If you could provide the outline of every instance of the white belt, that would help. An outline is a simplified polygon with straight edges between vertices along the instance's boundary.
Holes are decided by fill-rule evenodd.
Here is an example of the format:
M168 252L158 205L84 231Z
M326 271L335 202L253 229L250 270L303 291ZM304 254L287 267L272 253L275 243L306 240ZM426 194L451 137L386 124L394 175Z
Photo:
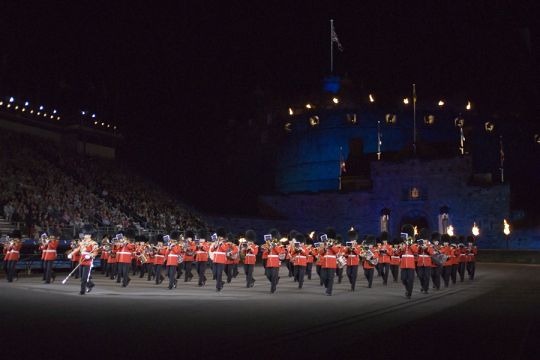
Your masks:
M405 254L403 255L401 256L403 257L414 257L414 255Z
M295 257L297 258L306 258L306 256L302 256L298 255L298 256Z
M155 257L165 258L164 257L166 256L162 255L155 255Z
M418 256L422 257L430 257L430 255L426 255L422 254Z
M117 252L117 254L124 255L132 255L132 253L130 252Z
M214 255L217 254L225 255L225 252L213 252Z
M459 256L461 257L462 256L468 256L465 254L460 254Z
M247 254L244 256L257 256L254 254Z
M19 251L15 250L10 250L11 253L19 253Z
M399 256L392 256L390 257L395 259L397 259L395 258L399 259Z
M56 253L58 251L56 250L43 250L43 252L52 252Z
M470 253L466 255L470 256L474 256L476 255L472 253Z
M277 255L268 255L268 257L280 257Z
M198 251L195 253L200 254L204 254L208 252L204 251Z
M176 257L180 254L168 254L168 257Z
M348 257L356 257L356 255L348 255Z
M324 255L324 257L335 258L337 257L334 255Z

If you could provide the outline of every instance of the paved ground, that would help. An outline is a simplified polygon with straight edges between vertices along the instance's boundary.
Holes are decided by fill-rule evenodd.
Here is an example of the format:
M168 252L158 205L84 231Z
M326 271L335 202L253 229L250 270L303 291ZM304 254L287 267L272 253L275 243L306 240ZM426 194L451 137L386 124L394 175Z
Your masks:
M450 359L475 357L495 359L538 359L540 332L540 266L479 264L477 278L428 295L420 293L417 280L412 300L406 300L401 283L391 283L385 288L377 277L373 289L368 289L363 278L359 280L356 292L349 292L347 284L336 284L334 297L324 296L316 275L300 291L286 275L286 268L281 268L281 281L275 294L269 294L269 284L263 276L261 268L256 269L256 287L245 289L241 275L219 293L215 293L214 282L209 281L206 287L200 289L195 282L180 283L177 289L171 290L134 277L128 288L123 288L99 274L95 276L96 288L92 293L80 297L76 279L63 286L59 282L49 285L42 284L39 276L22 277L15 283L0 282L1 355L45 359L86 357L90 354L135 358L172 355L179 358L224 358L234 357L271 359L278 358L318 358L324 356L373 359L394 358L411 358Z

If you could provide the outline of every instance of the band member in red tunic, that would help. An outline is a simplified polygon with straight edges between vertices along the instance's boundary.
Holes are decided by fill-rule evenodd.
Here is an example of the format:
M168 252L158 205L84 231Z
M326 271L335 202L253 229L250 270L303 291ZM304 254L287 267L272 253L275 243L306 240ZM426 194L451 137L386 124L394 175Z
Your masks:
M245 241L240 245L241 251L241 260L243 258L244 270L246 277L246 287L249 288L254 286L255 280L253 277L253 273L259 248L255 243L256 239L256 234L254 230L247 230L245 234Z
M171 239L169 242L167 249L166 257L167 273L169 281L168 289L176 288L177 284L176 272L178 266L181 262L182 250L181 246L177 244L177 240Z
M279 232L275 231L271 232L272 236L272 240L268 248L267 273L267 277L271 284L271 293L274 293L276 291L279 280L279 269L281 265L281 260L284 259L285 251L283 247L280 243L277 234Z
M72 257L75 253L80 255L81 281L80 295L83 295L91 291L95 285L91 280L91 272L93 265L93 261L98 254L99 248L98 244L91 239L91 234L85 233L82 241L80 241L79 246L73 252L68 255L68 257Z
M101 253L100 260L101 268L101 272L102 274L106 274L108 265L108 261L110 252L110 246L109 235L106 234L102 237L100 249Z
M227 278L227 283L231 283L232 279L234 276L235 261L239 258L239 250L236 244L236 240L234 234L228 232L227 239L226 246L227 244L226 257L225 271Z
M438 264L432 259L431 264L432 262L431 271L431 278L433 285L433 289L440 290L442 269L442 265ZM434 232L431 236L432 249L434 254L440 253L441 246L440 245L440 235L438 232Z
M21 234L20 230L14 230L8 240L6 252L6 266L7 282L13 282L13 280L18 278L17 274L16 265L20 258L20 252L22 247Z
M184 260L182 267L185 271L184 282L192 281L193 276L192 271L193 261L195 260L196 250L196 245L194 241L195 235L193 231L187 230L184 236L184 241L182 245L182 252Z
M209 257L208 250L209 252L209 244L206 240L206 231L200 229L199 234L199 238L195 240L195 255L196 269L198 276L198 286L204 286L207 279L205 274Z
M440 236L443 243L443 245L440 249L440 252L448 257L442 268L442 277L445 289L449 286L449 284L453 260L451 259L450 254L453 253L453 249L449 246L450 237L447 233Z
M412 294L415 276L415 255L417 252L417 248L416 244L413 244L414 228L410 225L403 225L402 231L407 237L404 241L400 246L399 251L401 258L400 269L401 267L401 280L406 290L405 296L409 299L411 298Z
M467 256L467 260L466 267L468 275L470 280L474 280L475 272L475 261L478 251L477 247L474 244L475 238L471 236L468 237Z
M307 261L308 251L305 244L305 236L301 233L296 233L293 239L291 250L291 260L294 266L293 268L293 272L295 280L298 284L298 288L302 289L303 286L305 273L307 265Z
M379 253L377 249L373 244L375 240L373 237L368 237L366 244L363 247L360 256L362 259L362 264L364 271L364 275L368 283L368 288L371 288L373 280L375 267L378 263L379 259Z
M458 244L458 248L456 252L457 254L457 271L459 275L460 279L460 283L464 281L465 273L465 269L467 261L468 253L464 243L464 237L463 237L459 239L463 241Z
M162 283L164 279L162 272L167 254L167 249L164 245L164 243L169 241L170 237L166 235L162 237L162 241L158 241L157 245L155 249L155 284L158 285Z
M355 291L355 288L357 280L359 261L360 248L357 243L358 238L358 234L356 230L352 229L348 232L348 241L342 251L347 261L347 276L351 286L351 291Z
M55 276L53 267L57 257L57 250L59 243L59 241L55 233L50 232L48 235L45 233L41 235L40 241L41 245L40 248L42 252L42 258L44 262L44 280L47 284L51 283L51 279L54 282Z
M131 279L129 277L129 272L132 261L135 251L135 245L131 243L135 236L134 231L129 230L122 234L117 234L117 240L120 246L116 253L118 265L118 273L116 282L118 283L122 282L122 287L127 287Z
M379 267L383 282L383 285L387 285L390 269L391 258L393 250L392 246L388 242L388 232L382 232L381 237L382 243L378 250L380 256L379 259Z
M420 239L416 242L418 246L417 271L421 286L421 293L427 294L429 289L429 285L431 272L432 268L432 257L434 253L432 245L426 239Z
M221 228L217 230L216 235L217 237L210 249L211 252L213 252L213 258L214 268L216 280L216 291L220 292L223 288L224 283L222 279L225 266L227 262L226 253L229 247L226 243L225 240L226 233L225 229Z
M334 279L336 274L337 262L337 256L340 251L340 246L338 246L336 239L336 234L333 228L327 228L327 234L321 236L321 241L323 244L319 251L319 256L322 256L321 275L326 289L325 293L328 297L332 295Z

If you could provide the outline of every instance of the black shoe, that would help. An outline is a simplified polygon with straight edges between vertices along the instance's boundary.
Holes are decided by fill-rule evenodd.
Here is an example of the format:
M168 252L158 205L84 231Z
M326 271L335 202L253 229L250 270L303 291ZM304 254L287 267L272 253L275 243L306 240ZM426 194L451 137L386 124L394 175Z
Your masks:
M86 292L82 291L81 290L80 295L85 295L85 293Z
M332 296L332 294L330 293L325 293L326 296Z

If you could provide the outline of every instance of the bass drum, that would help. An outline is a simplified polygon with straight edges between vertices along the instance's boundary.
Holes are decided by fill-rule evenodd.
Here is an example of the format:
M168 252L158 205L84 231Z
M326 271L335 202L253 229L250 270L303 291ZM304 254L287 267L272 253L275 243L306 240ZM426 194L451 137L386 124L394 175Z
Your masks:
M437 254L436 254L431 257L433 262L438 266L443 266L446 262L448 260L448 256L444 254L440 253L439 253Z

